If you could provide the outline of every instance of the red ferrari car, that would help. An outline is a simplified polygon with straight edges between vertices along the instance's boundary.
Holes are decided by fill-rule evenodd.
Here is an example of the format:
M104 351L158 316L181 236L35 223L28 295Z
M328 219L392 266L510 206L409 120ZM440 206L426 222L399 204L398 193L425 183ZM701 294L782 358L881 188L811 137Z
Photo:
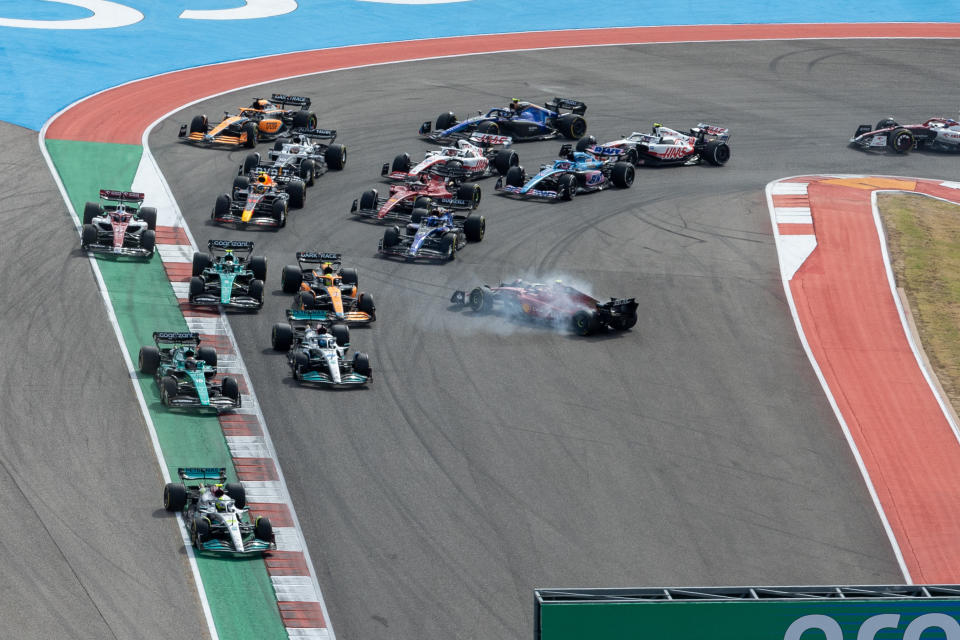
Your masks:
M460 184L456 181L432 174L421 174L418 178L390 185L389 197L385 198L380 197L376 189L371 189L363 193L359 199L354 201L351 208L351 213L360 217L371 218L378 221L408 218L415 208L430 209L434 203L455 209L475 209L480 201L482 195L478 184Z
M567 324L577 335L588 335L605 328L622 331L630 329L636 324L638 304L634 298L611 298L606 302L602 302L589 295L559 281L550 284L526 283L520 280L492 287L485 285L474 288L469 294L461 290L456 291L450 299L453 304L468 305L475 311L494 311L498 309L510 316L545 321L556 326Z

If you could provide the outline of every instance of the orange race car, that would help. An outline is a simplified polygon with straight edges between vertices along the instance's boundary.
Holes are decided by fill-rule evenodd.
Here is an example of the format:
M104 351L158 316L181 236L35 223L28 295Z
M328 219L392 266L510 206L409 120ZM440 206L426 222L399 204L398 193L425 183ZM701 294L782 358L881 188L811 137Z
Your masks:
M308 110L312 101L307 97L273 94L270 99L255 98L249 107L240 108L235 116L226 111L221 122L211 125L205 115L195 116L189 125L181 125L178 136L188 142L236 146L242 145L252 149L259 140L274 140L280 135L295 128L316 128L317 120L316 114ZM287 109L287 105L297 105L300 109Z
M293 303L293 309L326 311L325 318L310 316L315 320L326 323L345 323L349 325L368 324L376 319L375 305L371 294L358 291L358 275L356 269L342 268L340 253L300 251L296 254L298 265L286 265L281 272L281 287L284 292L296 294Z

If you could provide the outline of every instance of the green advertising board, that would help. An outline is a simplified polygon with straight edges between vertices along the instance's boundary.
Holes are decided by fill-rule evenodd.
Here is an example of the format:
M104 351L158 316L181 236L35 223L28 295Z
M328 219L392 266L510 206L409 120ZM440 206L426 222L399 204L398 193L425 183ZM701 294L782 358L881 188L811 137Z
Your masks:
M960 586L901 586L882 587L800 587L576 590L542 589L536 591L535 640L960 640Z

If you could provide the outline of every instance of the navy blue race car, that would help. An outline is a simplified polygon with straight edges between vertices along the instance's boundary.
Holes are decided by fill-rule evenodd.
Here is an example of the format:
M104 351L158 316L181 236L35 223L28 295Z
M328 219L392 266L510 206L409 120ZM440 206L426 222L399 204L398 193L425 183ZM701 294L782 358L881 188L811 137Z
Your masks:
M472 132L509 136L515 141L543 140L561 136L575 141L586 134L587 124L583 116L587 107L583 102L557 97L543 106L529 102L513 99L507 107L492 108L485 114L478 111L478 115L463 121L458 121L453 111L439 114L434 128L428 120L421 125L419 134L438 142L447 142L457 139L468 138Z
M464 216L456 216L452 209L438 207L430 211L420 208L414 210L412 217L403 234L397 225L386 229L377 251L384 256L402 257L409 261L422 258L444 261L454 259L457 252L469 242L481 242L485 233L485 217L474 213Z
M602 190L614 186L628 189L634 181L635 169L631 163L622 159L623 151L618 148L595 145L583 151L574 151L570 144L564 144L560 152L560 159L548 165L542 165L539 173L528 180L522 166L511 167L505 176L498 179L494 189L503 194L525 199L532 198L551 200L570 200L578 194Z

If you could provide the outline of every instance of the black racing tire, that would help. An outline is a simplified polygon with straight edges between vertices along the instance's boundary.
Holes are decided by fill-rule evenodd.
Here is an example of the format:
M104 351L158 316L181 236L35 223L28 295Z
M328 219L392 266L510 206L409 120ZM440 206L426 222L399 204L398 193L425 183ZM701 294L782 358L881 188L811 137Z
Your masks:
M245 190L249 189L250 183L250 178L245 175L234 177L232 189L234 192L238 190Z
M296 351L293 355L293 365L295 378L299 380L304 369L306 369L309 365L309 357L302 351Z
M447 161L444 166L446 171L448 171L451 176L461 177L465 175L464 166L462 161L458 159L452 159Z
M419 196L414 200L413 209L421 209L429 212L433 210L434 204L432 198L425 196Z
M359 208L366 211L375 210L378 208L378 193L376 189L371 189L362 193L359 202Z
M487 312L492 311L494 302L493 294L481 287L476 287L469 293L468 302L472 310L476 312Z
M400 232L399 227L396 226L385 229L382 241L383 248L391 248L397 246L400 241Z
M198 252L194 252L192 263L192 276L200 276L205 269L211 266L213 260L210 254Z
M893 127L897 127L900 125L897 121L890 118L886 118L877 122L876 126L874 127L874 131Z
M331 326L330 330L331 334L336 340L338 345L342 347L347 347L350 343L350 333L349 328L346 324L340 323L336 323Z
M296 208L301 208L304 206L306 194L306 185L302 180L294 179L289 182L285 189L286 193L290 196L289 201L289 206Z
M97 217L102 216L104 211L100 203L88 202L85 205L83 215L83 224L92 224L94 218Z
M236 379L230 376L222 378L221 388L222 395L233 400L239 404L240 400L240 392L238 383Z
M139 352L138 359L138 368L142 373L151 375L155 373L159 367L160 363L160 353L158 348L152 345L142 346Z
M359 282L359 278L357 269L353 268L343 268L340 273L341 283L347 285L357 285Z
M575 198L578 190L577 179L576 175L567 173L561 176L560 177L557 182L561 195L561 199L569 201Z
M625 331L630 329L635 326L638 320L638 316L635 312L630 314L615 317L612 324L613 328L619 331Z
M526 180L525 172L522 166L513 166L507 172L505 178L505 182L507 186L517 187L521 187L525 184Z
M463 227L466 237L469 242L479 242L483 240L485 233L485 217L481 215L471 213L466 219Z
M410 157L408 153L396 155L391 164L391 172L397 172L408 173L412 165Z
M226 483L224 486L224 492L234 500L236 508L241 509L246 508L246 502L245 487L239 483Z
M424 208L414 208L411 213L411 223L418 224L426 217L430 214L429 210Z
M278 221L278 227L284 227L286 224L288 210L286 200L278 199L273 202L272 209L272 217Z
M581 310L572 315L571 322L571 327L574 333L581 336L585 336L595 332L597 328L598 324L596 313L588 310Z
M623 161L619 161L615 163L611 172L611 180L616 187L623 188L628 188L633 184L635 176L635 169L632 163Z
M334 170L342 170L345 166L347 159L347 149L345 145L337 144L332 144L324 151L324 158L327 165Z
M176 378L172 376L164 376L160 381L161 400L165 405L169 405L171 400L177 395L178 389L178 384Z
M705 160L710 164L716 166L722 166L730 159L730 148L726 143L720 140L712 140L706 143L703 154Z
M277 323L273 325L271 336L271 341L273 349L277 351L288 351L293 341L293 330L290 324L286 323Z
M278 140L274 142L273 150L276 151L282 151L283 149L284 143L282 140Z
M452 232L446 232L441 239L440 250L444 255L444 259L452 261L456 258L456 253L457 249L456 242L456 234Z
M261 157L259 153L254 152L247 155L244 160L242 167L242 173L244 176L248 174L258 167L260 163Z
M266 280L267 274L267 260L265 256L252 256L248 264L248 267L253 274L253 277L260 280Z
M628 162L633 165L637 167L639 159L639 154L635 148L630 148L625 151L624 157L624 161Z
M262 308L264 301L264 283L262 279L253 278L248 285L248 295L258 302Z
M892 151L899 154L906 154L913 148L915 141L914 135L910 130L903 128L897 128L888 134L888 144Z
M188 299L192 302L196 296L201 295L205 292L205 282L200 276L192 276L189 282L189 290Z
M285 265L281 272L281 288L284 293L296 293L300 288L303 281L303 273L301 269L298 265Z
M209 535L210 529L210 522L206 517L199 514L195 514L191 526L191 542L195 548L200 548L201 545Z
M253 122L246 122L242 128L242 132L246 134L246 140L244 144L248 148L254 148L256 145L258 140L257 135L257 125Z
M152 207L141 207L137 214L140 219L147 223L147 228L150 230L156 230L158 212L156 208Z
M84 224L82 229L81 238L81 247L85 250L89 245L97 243L98 238L98 230L93 224Z
M269 518L261 516L256 519L254 527L254 537L259 540L267 542L274 542L274 535L271 522L270 522Z
M456 195L457 199L463 200L470 203L470 209L476 209L481 200L482 194L480 185L472 183L468 184L462 184L458 186Z
M312 291L303 290L294 296L294 308L309 310L316 308L316 297Z
M587 128L586 120L581 116L577 114L567 113L559 116L555 122L557 130L565 137L569 139L580 139L586 134Z
M230 213L231 203L232 201L229 195L223 194L216 198L212 217L217 218L222 218Z
M143 231L140 237L141 248L146 251L151 257L154 252L156 244L156 232L152 230L148 229Z
M197 115L192 118L189 128L189 133L207 133L207 115Z
M375 306L373 296L369 293L365 292L361 292L358 297L357 304L357 309L362 312L366 313L375 318Z
M302 110L294 113L292 120L292 128L304 128L315 129L317 122L316 113Z
M479 123L476 128L476 131L483 134L498 135L500 134L500 125L495 121L491 120L487 120Z
M185 486L180 483L167 483L164 488L163 495L163 504L166 511L171 512L178 512L182 511L186 504L187 500L187 492Z
M454 112L450 111L450 112L441 113L437 118L435 124L435 128L437 132L443 131L453 126L458 122Z
M303 160L302 160L299 166L299 174L306 186L312 186L315 184L316 164L314 160L308 158Z
M206 366L216 370L218 363L217 353L214 348L201 346L197 350L197 359L205 362Z
M519 157L517 153L511 149L500 149L495 153L493 165L498 174L505 175L511 168L519 165Z
M586 136L579 139L575 146L575 150L579 152L585 152L589 148L596 145L597 141L594 136L590 135L591 136Z
M372 371L369 361L369 357L367 353L363 352L358 352L354 354L353 361L353 371L359 374L368 377L371 375Z

